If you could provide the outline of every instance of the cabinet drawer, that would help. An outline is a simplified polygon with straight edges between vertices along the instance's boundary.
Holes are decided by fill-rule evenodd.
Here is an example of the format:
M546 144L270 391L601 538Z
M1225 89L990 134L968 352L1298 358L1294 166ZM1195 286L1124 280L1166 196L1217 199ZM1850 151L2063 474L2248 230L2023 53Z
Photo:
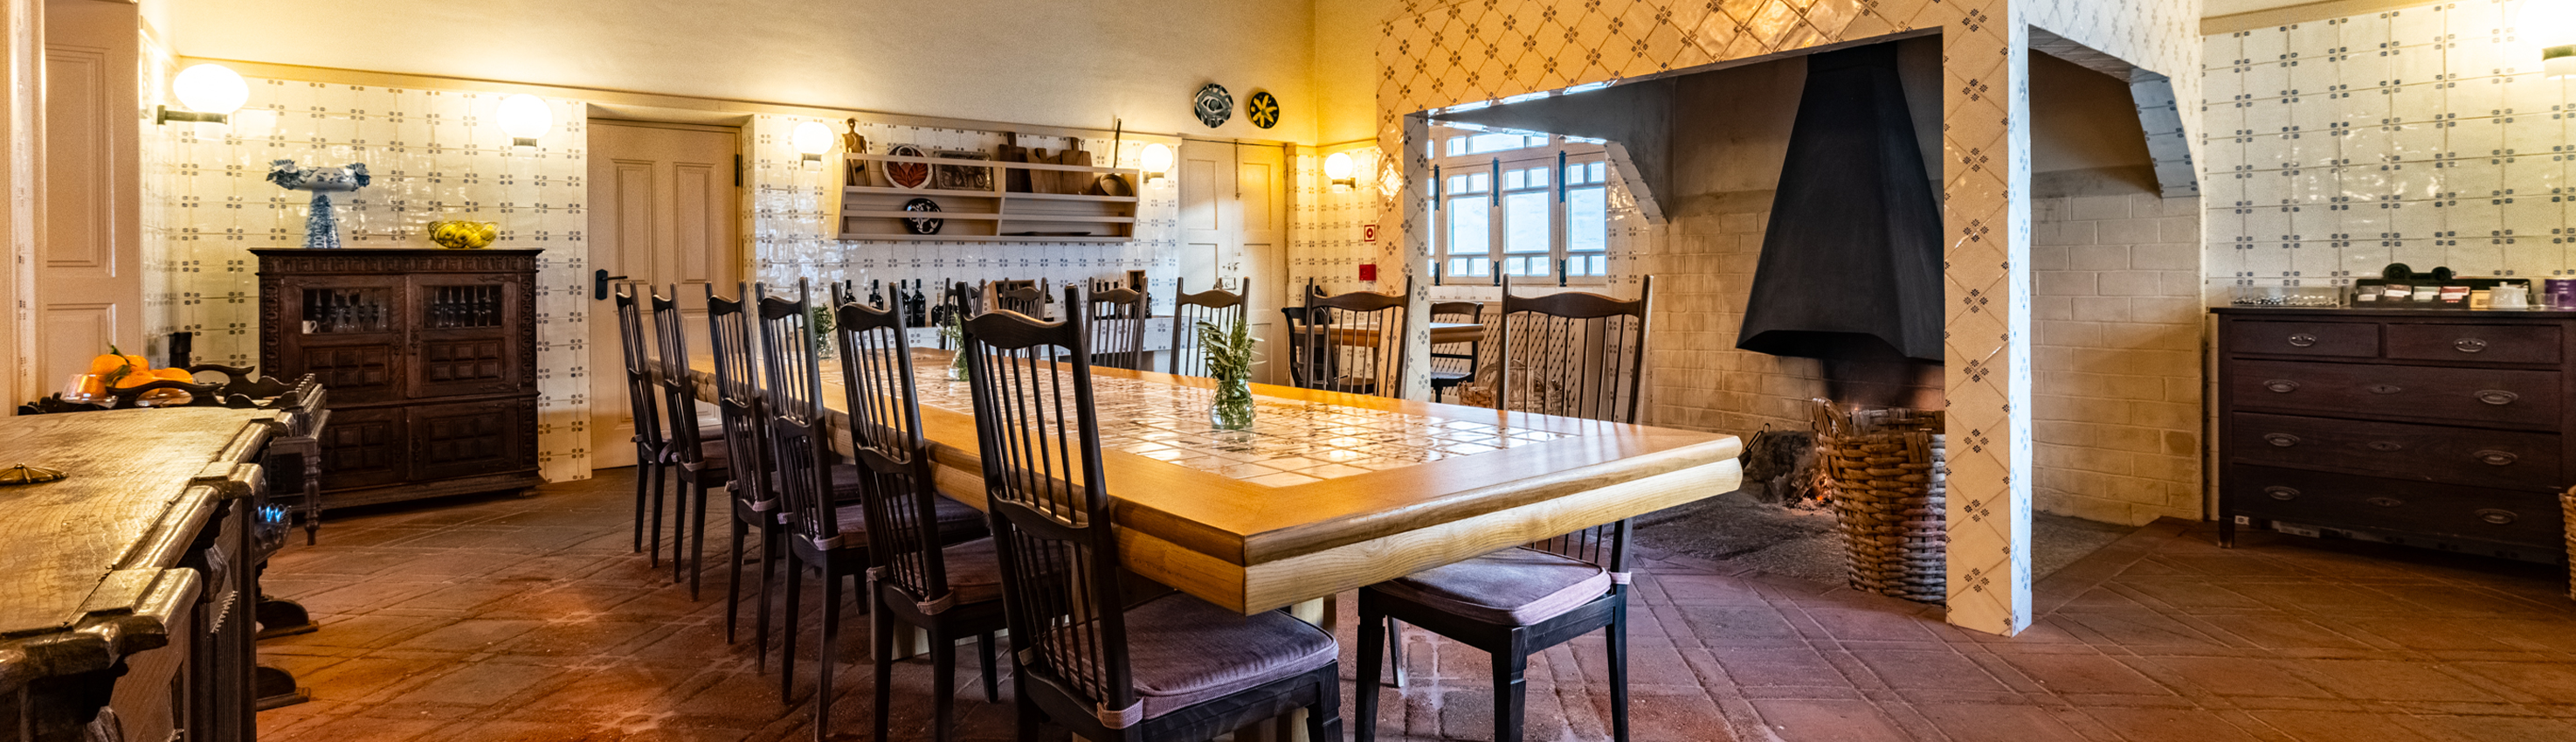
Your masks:
M2319 467L2379 473L2402 478L2480 486L2554 489L2563 486L2559 435L2384 422L2328 419L2237 412L2230 417L2224 448L2234 462L2295 467Z
M2365 476L2234 465L2225 471L2223 492L2234 514L2285 520L2312 525L2362 527L2561 548L2562 520L2554 495L2377 478Z
M2258 320L2232 322L2227 325L2227 350L2233 353L2346 357L2377 357L2381 348L2380 325L2373 323Z
M2283 361L2234 361L2228 383L2238 406L2305 410L2329 413L2445 419L2466 422L2556 426L2561 420L2562 384L2559 372L2539 371Z
M2561 359L2562 329L2553 325L2423 324L2391 324L2386 328L2389 358L2492 363L2556 363Z

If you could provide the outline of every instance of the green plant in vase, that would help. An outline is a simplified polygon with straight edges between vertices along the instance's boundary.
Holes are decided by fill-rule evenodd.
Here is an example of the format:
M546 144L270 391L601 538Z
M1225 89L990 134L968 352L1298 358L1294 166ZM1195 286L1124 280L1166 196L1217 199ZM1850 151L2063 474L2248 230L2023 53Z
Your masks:
M947 376L950 381L966 381L968 374L967 356L964 350L962 322L956 317L961 312L949 312L939 325L938 331L945 344L955 350L948 367Z
M832 340L832 333L835 328L835 322L831 307L826 304L810 307L809 322L810 334L814 344L814 351L818 359L833 360L837 357L835 344Z
M1254 341L1249 332L1247 323L1239 319L1230 323L1230 328L1219 328L1216 324L1203 321L1198 323L1197 332L1208 371L1217 383L1215 397L1210 410L1211 425L1216 429L1233 431L1250 430L1254 421L1254 402L1249 390L1249 373L1254 354Z

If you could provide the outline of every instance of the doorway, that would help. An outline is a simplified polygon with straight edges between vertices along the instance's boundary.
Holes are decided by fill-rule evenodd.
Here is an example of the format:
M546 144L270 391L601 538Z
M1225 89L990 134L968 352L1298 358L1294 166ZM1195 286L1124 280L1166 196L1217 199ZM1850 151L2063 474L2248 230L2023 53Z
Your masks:
M1195 140L1185 140L1178 154L1183 237L1178 274L1190 291L1204 291L1221 278L1230 290L1246 291L1247 317L1253 337L1265 340L1257 345L1251 380L1263 383L1285 383L1284 373L1274 374L1266 350L1282 346L1280 309L1287 302L1285 148L1277 145Z
M709 284L730 295L741 278L743 261L740 255L737 158L741 131L735 127L592 120L589 126L589 265L606 276L646 282L656 291L668 293L675 284L686 313L687 342L692 355L708 355L703 296ZM610 301L593 301L589 336L592 422L591 460L594 469L633 466L635 424L628 404L618 326ZM647 333L652 322L645 306Z

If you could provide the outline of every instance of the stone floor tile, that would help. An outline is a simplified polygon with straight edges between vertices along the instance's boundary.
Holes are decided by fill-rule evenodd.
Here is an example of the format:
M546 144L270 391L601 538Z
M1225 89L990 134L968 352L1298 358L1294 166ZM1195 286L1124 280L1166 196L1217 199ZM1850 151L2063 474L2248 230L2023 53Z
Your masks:
M2295 671L2323 688L2348 698L2382 701L2446 701L2499 702L2503 699L2462 678L2424 664L2382 660L2316 660L2295 664Z
M1857 701L1788 700L1755 700L1753 704L1767 728L1783 739L1819 742L1864 742L1913 740L1914 736L1902 730L1877 705Z

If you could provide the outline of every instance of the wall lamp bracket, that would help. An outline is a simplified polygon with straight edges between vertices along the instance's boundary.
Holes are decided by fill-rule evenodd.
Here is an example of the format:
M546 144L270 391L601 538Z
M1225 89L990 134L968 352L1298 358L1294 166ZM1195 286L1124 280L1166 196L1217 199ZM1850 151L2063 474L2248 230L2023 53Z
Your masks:
M156 106L155 125L162 125L172 121L206 123L228 123L228 115L220 113L204 113L180 110L173 110L167 105Z

